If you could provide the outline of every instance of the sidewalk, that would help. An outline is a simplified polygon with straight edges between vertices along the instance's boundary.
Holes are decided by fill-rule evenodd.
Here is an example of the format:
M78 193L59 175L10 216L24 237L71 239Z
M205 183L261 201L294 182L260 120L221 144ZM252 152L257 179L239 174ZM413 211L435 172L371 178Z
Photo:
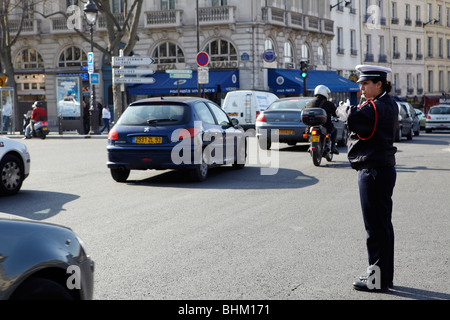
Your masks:
M94 135L86 134L80 134L76 131L64 131L63 134L59 134L58 129L57 127L49 127L50 131L48 135L47 134L46 139L88 139L92 138L97 139L106 139L109 137L106 133ZM21 139L25 136L18 131L12 134L11 135L8 131L8 134L0 134L0 136L15 139ZM36 139L40 139L38 138L33 138Z

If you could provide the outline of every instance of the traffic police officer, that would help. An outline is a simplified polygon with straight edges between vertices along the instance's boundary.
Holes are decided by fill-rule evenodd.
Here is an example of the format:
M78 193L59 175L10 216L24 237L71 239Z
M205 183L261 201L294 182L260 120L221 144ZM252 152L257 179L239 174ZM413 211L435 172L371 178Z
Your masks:
M384 67L367 65L360 65L355 68L361 73L358 81L362 93L366 100L361 106L340 105L337 109L338 116L347 123L350 133L348 140L348 158L352 168L358 170L358 182L363 219L367 235L367 247L369 264L368 273L353 283L354 289L366 291L375 290L386 290L393 285L394 263L394 232L392 224L392 195L396 180L395 158L396 148L393 144L395 135L395 125L398 119L398 108L389 95L391 88L390 82L387 81L387 76L392 70Z

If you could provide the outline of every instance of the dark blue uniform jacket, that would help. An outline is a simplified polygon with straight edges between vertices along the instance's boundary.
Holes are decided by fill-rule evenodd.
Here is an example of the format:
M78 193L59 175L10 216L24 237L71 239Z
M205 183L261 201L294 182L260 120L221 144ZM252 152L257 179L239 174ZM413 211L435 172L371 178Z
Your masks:
M395 154L397 149L394 145L395 129L398 119L398 108L396 104L387 93L383 93L373 100L369 100L360 106L340 106L337 111L338 116L347 123L350 133L348 141L348 158L352 168L358 170L374 168L380 167L395 166Z

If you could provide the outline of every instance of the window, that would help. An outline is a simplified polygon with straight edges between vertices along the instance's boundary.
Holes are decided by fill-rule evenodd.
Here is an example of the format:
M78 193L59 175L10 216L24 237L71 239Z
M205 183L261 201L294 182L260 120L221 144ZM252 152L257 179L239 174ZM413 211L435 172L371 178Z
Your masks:
M397 37L393 37L393 57L394 59L398 59L399 58L398 43L398 39Z
M418 92L423 89L422 78L422 74L417 74L416 79L417 86Z
M355 30L351 30L350 33L350 39L351 55L357 55L356 42L356 32Z
M224 125L229 125L230 123L227 114L221 109L216 105L209 102L206 102L213 113L216 119L218 124L223 126Z
M273 43L274 42L270 39L266 39L265 42L265 50L275 50Z
M214 40L207 44L204 50L206 52L209 54L211 61L237 61L238 57L237 52L234 46L229 42L225 40L220 39L218 40Z
M337 28L337 52L338 54L342 54L344 53L343 36L343 28Z
M321 65L326 65L325 51L323 47L324 46L319 46L318 49L318 64Z
M437 8L437 20L439 21L435 22L439 25L443 24L442 23L442 5L438 5Z
M157 47L153 52L152 56L155 60L155 64L163 64L184 63L185 59L183 52L180 47L176 44L171 42L165 42L157 46Z
M24 49L17 55L15 61L14 68L21 69L42 68L44 68L44 63L42 58L40 54L34 49Z
M215 124L215 122L214 118L209 109L203 102L199 102L194 105L194 108L198 116L202 122L209 124Z
M87 66L87 56L85 52L81 49L78 47L69 47L62 52L59 57L58 63L58 67L70 67L83 66Z
M171 10L175 9L175 0L161 0L161 10Z
M305 60L309 61L310 59L310 51L308 45L304 44L301 47L301 60Z
M420 6L416 6L416 8L415 12L416 16L415 18L417 22L422 21L421 14L421 8Z
M450 40L447 40L447 58L450 59Z
M288 41L286 41L284 45L284 63L288 63L293 64L294 62L294 56L292 46L290 42Z
M213 7L220 6L227 6L227 0L212 0L212 5Z
M408 38L406 40L406 58L408 59L412 59L412 55L413 56L411 52L411 40L412 39Z
M439 58L443 58L443 40L444 39L440 38L438 40L438 46Z
M427 22L431 20L432 18L432 4L428 3L427 6Z
M115 13L126 13L125 0L112 0L112 12Z
M428 57L433 57L433 39L432 37L428 37Z
M439 92L443 92L444 90L444 73L443 71L439 71Z
M433 71L428 71L428 91L429 93L433 92Z

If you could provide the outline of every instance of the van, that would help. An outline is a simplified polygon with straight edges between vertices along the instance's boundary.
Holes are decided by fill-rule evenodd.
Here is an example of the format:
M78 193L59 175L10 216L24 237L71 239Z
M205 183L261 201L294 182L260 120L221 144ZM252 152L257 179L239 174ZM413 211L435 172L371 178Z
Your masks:
M235 118L239 120L239 125L243 127L246 130L251 128L255 128L256 119L260 112L264 110L273 102L279 99L275 94L263 91L247 90L237 90L228 92L222 104L222 109L227 113L230 118Z

